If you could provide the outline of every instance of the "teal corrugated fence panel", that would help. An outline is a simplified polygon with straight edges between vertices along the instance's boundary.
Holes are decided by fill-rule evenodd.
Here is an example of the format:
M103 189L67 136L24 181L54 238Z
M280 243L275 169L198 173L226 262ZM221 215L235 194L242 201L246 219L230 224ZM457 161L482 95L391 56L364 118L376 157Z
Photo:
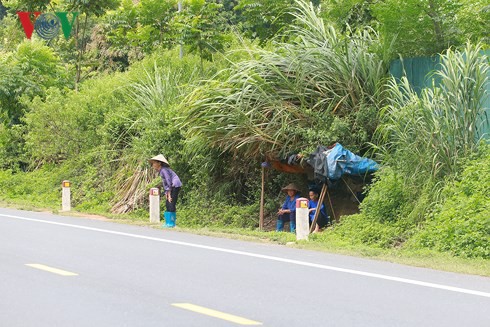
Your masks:
M432 73L440 68L440 61L439 57L418 57L414 58L406 58L402 61L398 59L391 62L390 67L390 74L396 78L401 78L405 72L408 80L415 92L420 93L423 88L432 87L433 84L438 85L439 82L438 78ZM486 96L484 103L485 112L480 118L480 130L486 139L490 140L490 71L486 87ZM484 51L484 53L490 58L490 50Z

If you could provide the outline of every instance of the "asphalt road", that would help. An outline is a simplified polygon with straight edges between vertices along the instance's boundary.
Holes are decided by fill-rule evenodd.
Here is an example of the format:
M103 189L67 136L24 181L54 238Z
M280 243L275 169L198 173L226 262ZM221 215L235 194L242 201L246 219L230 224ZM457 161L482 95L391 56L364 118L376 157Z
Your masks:
M490 278L449 273L357 258L295 249L281 246L199 236L170 230L161 230L117 224L109 222L6 209L0 209L0 326L8 327L79 326L238 326L242 325L285 326L480 326L490 327Z

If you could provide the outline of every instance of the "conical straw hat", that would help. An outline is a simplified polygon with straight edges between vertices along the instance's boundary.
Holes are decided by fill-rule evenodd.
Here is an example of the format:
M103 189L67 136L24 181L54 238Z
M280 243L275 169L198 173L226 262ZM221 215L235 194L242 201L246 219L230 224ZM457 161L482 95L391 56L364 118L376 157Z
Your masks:
M293 190L297 192L300 192L299 188L293 183L291 183L289 184L283 188L282 187L282 191L287 192L289 190Z
M149 160L149 161L151 165L153 161L156 161L164 163L169 166L170 166L170 165L166 158L161 154L158 155L150 159Z

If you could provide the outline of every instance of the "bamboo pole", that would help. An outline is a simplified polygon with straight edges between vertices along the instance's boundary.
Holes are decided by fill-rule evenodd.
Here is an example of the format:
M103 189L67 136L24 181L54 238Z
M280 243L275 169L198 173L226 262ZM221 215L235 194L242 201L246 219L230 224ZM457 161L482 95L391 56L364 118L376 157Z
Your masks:
M261 190L260 209L259 228L261 230L263 230L264 226L264 203L265 183L265 167L262 167L262 175Z
M331 210L333 218L336 222L338 222L336 217L335 214L333 207L333 205L329 194L327 190L327 194ZM332 221L331 222L332 224Z

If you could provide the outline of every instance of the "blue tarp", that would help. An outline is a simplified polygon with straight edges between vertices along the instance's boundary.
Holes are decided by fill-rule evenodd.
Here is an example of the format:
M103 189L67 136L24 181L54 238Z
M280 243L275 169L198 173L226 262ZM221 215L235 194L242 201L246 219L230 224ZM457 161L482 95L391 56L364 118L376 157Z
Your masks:
M341 144L337 143L332 148L328 148L323 146L318 147L316 152L310 155L308 162L314 169L316 178L324 181L327 178L333 181L341 178L343 174L354 175L363 175L377 171L379 167L376 162L368 158L361 157L344 148Z

